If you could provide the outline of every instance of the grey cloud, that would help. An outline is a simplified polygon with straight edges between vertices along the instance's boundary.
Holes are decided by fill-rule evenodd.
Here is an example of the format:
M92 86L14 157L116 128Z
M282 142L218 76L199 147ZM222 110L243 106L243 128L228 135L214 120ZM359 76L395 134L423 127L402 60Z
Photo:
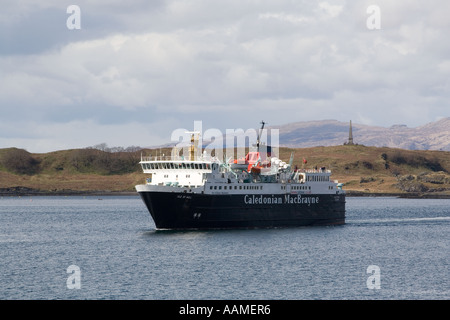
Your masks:
M220 128L253 126L254 113L268 116L272 125L294 120L335 119L345 121L355 116L367 123L385 125L406 121L409 126L420 125L448 114L450 60L448 56L450 45L444 38L450 24L443 13L450 5L432 1L425 5L403 1L377 0L382 10L382 29L370 31L366 26L366 8L372 1L212 1L208 0L164 1L85 1L78 2L82 12L82 30L69 31L66 27L66 7L58 2L45 1L23 7L24 1L8 8L10 17L0 14L0 71L0 106L16 109L4 118L12 122L21 120L38 121L61 129L61 124L86 121L91 125L108 130L123 123L144 125L147 121L160 122L170 118L172 123L189 128L194 120L208 121L208 126Z

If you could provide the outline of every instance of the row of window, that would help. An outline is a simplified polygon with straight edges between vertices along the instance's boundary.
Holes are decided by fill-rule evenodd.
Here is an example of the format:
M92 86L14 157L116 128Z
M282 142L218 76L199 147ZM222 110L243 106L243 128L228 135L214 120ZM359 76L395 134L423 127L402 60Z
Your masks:
M310 190L310 186L303 186L303 185L301 186L291 186L291 190L308 190L308 187L309 187Z
M263 188L263 186L255 186L247 185L241 186L243 185L237 186L228 186L227 185L223 186L224 191L225 190L238 190L236 189L243 190L262 190ZM220 185L218 186L210 186L210 190L222 190L222 186Z
M306 181L329 181L330 176L319 176L313 175L315 176L308 176L306 177Z
M228 185L223 186L219 185L220 186L210 186L210 190L237 190L237 189L242 190L262 190L263 186L240 185L238 186L226 186ZM293 186L292 185L291 190L311 190L311 186ZM283 185L280 189L284 190L287 188Z
M160 169L197 169L210 170L212 166L208 163L171 163L162 162L160 163L143 163L141 164L143 169L151 170Z
M169 175L166 174L165 176L164 174L164 178L169 178ZM186 175L186 178L190 178L190 175ZM176 175L177 180L178 179L178 175Z
M291 186L291 190L311 190L311 186ZM282 186L281 189L282 190L286 190L286 186Z

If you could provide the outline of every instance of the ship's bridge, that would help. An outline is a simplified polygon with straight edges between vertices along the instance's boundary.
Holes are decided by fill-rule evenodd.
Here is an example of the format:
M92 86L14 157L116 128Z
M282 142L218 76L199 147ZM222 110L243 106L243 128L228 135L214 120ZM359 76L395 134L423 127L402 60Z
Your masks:
M323 168L319 169L315 169L299 170L299 179L303 181L304 182L326 182L330 181L331 171L332 170L326 170Z
M140 164L144 173L149 175L146 180L148 184L154 185L177 186L183 186L194 187L203 185L206 179L206 174L211 172L214 159L201 157L195 160L186 160L182 157L162 156L158 157L141 157Z

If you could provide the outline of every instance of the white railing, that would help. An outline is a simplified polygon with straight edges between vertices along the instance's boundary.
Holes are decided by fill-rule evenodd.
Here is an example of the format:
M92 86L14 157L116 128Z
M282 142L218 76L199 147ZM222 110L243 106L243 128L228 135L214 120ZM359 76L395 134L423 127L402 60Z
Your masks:
M331 170L323 169L298 169L299 172L304 173L327 173L331 174Z
M190 157L178 156L168 156L162 155L164 156L141 156L141 162L156 162L167 161L165 162L182 161L190 162L194 161L199 162L199 161L204 162L215 162L219 160L216 157L204 156L197 157L191 161Z

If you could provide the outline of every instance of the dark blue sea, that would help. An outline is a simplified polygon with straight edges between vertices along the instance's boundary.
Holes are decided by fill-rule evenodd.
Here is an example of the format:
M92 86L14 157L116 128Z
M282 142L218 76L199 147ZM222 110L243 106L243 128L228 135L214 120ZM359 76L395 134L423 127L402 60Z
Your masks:
M192 231L156 231L150 216L138 196L101 197L4 197L0 198L0 300L43 299L149 299L153 300L178 299L200 300L207 299L280 299L284 300L321 299L406 299L450 299L450 200L381 198L377 197L347 198L347 222L344 226L324 227L308 227L250 230Z

